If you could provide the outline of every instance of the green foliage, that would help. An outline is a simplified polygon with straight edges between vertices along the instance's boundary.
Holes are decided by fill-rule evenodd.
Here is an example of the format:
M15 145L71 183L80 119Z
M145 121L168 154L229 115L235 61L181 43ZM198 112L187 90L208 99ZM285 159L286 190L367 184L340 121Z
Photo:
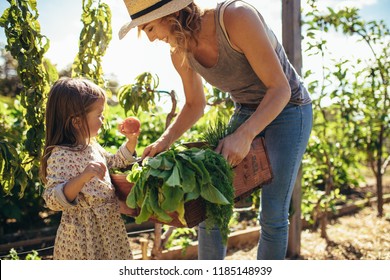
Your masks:
M33 250L32 252L26 255L25 260L41 260L37 251ZM15 249L11 249L9 254L7 258L4 259L7 260L20 260L20 256L19 258L18 254Z
M216 123L211 125L204 131L202 139L210 148L215 149L218 145L220 140L227 136L231 132L228 125L227 121L219 118L214 122Z
M356 186L361 182L362 163L372 169L379 187L390 162L389 74L390 60L389 30L382 20L366 22L361 18L357 9L346 8L337 11L330 9L323 13L316 8L315 1L309 1L312 10L304 12L305 55L318 55L325 61L332 56L325 34L332 30L340 32L366 44L372 55L368 60L335 58L323 66L321 79L316 79L307 85L314 98L314 127L303 165L304 189L302 204L304 217L314 222L321 212L330 211L343 198L342 194L345 189ZM17 62L18 79L7 77L23 86L7 84L6 80L1 85L2 94L10 95L11 91L20 90L20 96L15 100L1 99L0 114L0 184L2 188L0 218L3 233L58 222L59 215L50 215L44 219L39 216L44 209L42 199L39 194L38 161L44 137L44 114L46 97L50 84L58 78L57 70L43 57L49 47L49 40L40 33L36 0L7 0L10 5L1 16L0 23L7 37L6 49ZM167 92L157 90L159 83L158 77L149 73L142 73L136 78L134 83L120 88L118 95L120 106L108 106L107 123L99 140L106 148L114 152L125 139L117 130L117 124L131 112L139 117L142 123L142 130L137 149L138 154L163 133L167 118L155 101ZM82 0L82 19L84 26L80 34L79 51L73 66L73 75L88 77L106 89L101 61L111 40L111 12L107 5L96 0ZM202 132L216 125L215 119L225 119L232 114L233 106L228 94L206 84L205 89L208 103L211 107L200 121L184 134L178 142L202 140ZM315 73L309 70L305 76L307 82ZM10 59L6 59L7 63L17 64ZM12 194L18 193L19 197Z
M117 152L118 146L126 140L124 136L118 132L118 126L126 117L123 108L118 104L108 104L105 114L105 123L101 133L99 136L99 143L111 152ZM164 132L166 114L157 108L156 112L153 115L148 112L141 111L137 116L141 122L141 132L136 149L138 155L141 155L146 146L158 139L158 137Z
M144 72L136 77L134 84L125 85L119 88L118 93L118 97L120 105L124 108L126 116L130 110L134 114L138 114L140 108L141 109L146 112L151 111L151 108L155 108L155 98L159 96L160 92L157 90L159 83L159 77L147 72Z
M220 228L224 242L227 243L227 236L229 232L228 224L233 212L233 208L234 190L232 185L233 179L233 170L222 156L209 149L202 150L197 148L192 148L186 150L180 151L172 149L159 154L155 157L144 160L142 167L135 164L127 178L134 186L127 198L126 204L131 208L141 208L140 213L136 218L136 223L141 223L146 221L152 216L164 223L169 223L173 219L166 213L177 212L178 218L182 224L186 225L184 214L184 206L185 202L200 198L204 200L206 207L207 225L209 227L215 224Z
M208 105L213 107L218 106L222 106L228 110L229 111L234 108L234 104L230 97L229 93L225 92L222 91L215 87L208 85L210 84L205 84L204 86L204 90L206 94L207 99L207 103Z
M182 254L184 255L186 254L186 250L191 244L194 239L197 235L197 231L193 228L175 228L172 233L169 237L165 244L165 248L169 249L175 246L180 246L182 249ZM166 230L168 229L168 228L167 224L162 227Z
M82 10L83 10L81 18L84 26L80 34L79 45L79 51L74 61L72 71L72 76L77 77L84 77L88 78L109 92L109 89L105 87L105 82L103 76L102 59L112 38L111 16L111 11L108 5L98 0L82 0Z
M43 226L57 224L60 218L58 214L43 218L39 215L45 211L44 204L39 192L38 169L34 168L27 173L22 164L22 158L20 154L23 147L20 140L24 137L25 124L23 120L23 109L20 105L17 100L2 97L1 100L6 102L0 106L0 158L1 156L0 165L0 206L0 232L6 234L19 231L23 229L32 229Z
M7 194L11 193L15 180L15 176L21 175L22 179L20 182L22 195L27 184L26 175L31 176L38 167L38 162L41 152L44 136L44 116L46 96L49 90L49 81L55 76L55 72L49 63L45 63L44 56L49 47L49 42L46 37L40 34L40 26L38 20L38 13L36 7L36 1L22 1L8 0L10 7L6 9L0 19L0 26L4 28L7 39L6 49L18 60L18 66L17 70L23 87L20 94L20 102L23 107L23 121L27 122L23 125L26 132L18 141L22 140L24 144L23 148L13 144L9 139L10 134L6 134L7 140L2 140L1 169L6 172L13 171L17 171L17 174L10 175L10 174L3 175L0 182Z
M315 93L314 108L314 127L305 159L309 164L305 165L304 171L306 198L312 197L316 193L316 200L322 211L326 211L334 202L325 197L320 191L310 190L313 186L325 191L326 196L333 197L335 201L341 198L337 194L342 192L343 188L357 186L362 180L360 173L363 164L371 166L377 179L384 174L389 162L390 142L385 139L389 139L390 129L389 112L390 106L388 78L389 74L389 31L383 21L377 22L366 22L360 18L358 9L345 8L338 11L328 8L327 12L321 13L316 6L316 1L310 1L311 5L311 10L305 14L305 20L307 51L310 55L320 55L323 61L330 60L331 65L322 64L322 80L315 80L309 84L310 91ZM372 54L372 58L367 61L339 58L334 59L329 55L333 52L328 48L325 34L333 29L354 37L359 41L366 43ZM306 80L314 73L309 70L306 74ZM378 189L381 184L380 179L377 183Z

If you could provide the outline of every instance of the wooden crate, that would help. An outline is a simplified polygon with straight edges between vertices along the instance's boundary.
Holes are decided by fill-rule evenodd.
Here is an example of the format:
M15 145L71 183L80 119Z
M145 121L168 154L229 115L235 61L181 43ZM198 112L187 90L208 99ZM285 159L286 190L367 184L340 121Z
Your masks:
M235 196L234 201L236 202L248 196L263 185L270 182L273 177L272 171L265 145L265 141L263 137L256 137L252 143L250 150L247 155L240 164L233 168L234 173L233 186L235 190ZM197 148L203 148L208 144L204 142L191 142L182 144L188 148L196 147Z
M248 154L239 165L234 168L234 177L233 184L235 191L235 202L236 202L248 196L253 192L272 180L273 176L271 167L267 153L266 154L265 142L263 137L258 137L252 142L250 150Z
M252 144L249 152L242 162L233 169L234 175L233 185L235 190L235 196L234 201L237 202L244 198L249 196L253 192L258 189L264 184L272 180L272 173L265 147L264 139L260 137L254 140ZM185 219L188 225L183 225L179 220L176 211L169 214L172 218L171 222L166 224L178 227L194 227L206 219L205 207L201 198L191 201L185 203ZM111 174L111 179L113 184L116 189L116 193L123 206L125 203L127 196L132 188L133 184L127 181L125 174ZM126 214L133 217L138 216L140 209L132 209L126 206ZM196 147L201 148L206 143L198 142L187 143L187 148ZM162 223L155 218L151 217L150 221Z
M182 224L178 217L177 212L173 212L168 215L172 217L172 221L168 223L164 223L176 227L186 227L191 228L195 226L204 221L206 217L204 202L200 199L189 201L184 204L185 209L185 215L184 215L187 225ZM127 174L111 174L111 180L116 190L117 195L122 204L122 205L126 205L126 199L131 190L133 183L128 182L126 179ZM130 216L135 217L139 215L140 209L134 209L124 206L126 212L125 214ZM148 220L158 223L163 223L160 221L153 217Z

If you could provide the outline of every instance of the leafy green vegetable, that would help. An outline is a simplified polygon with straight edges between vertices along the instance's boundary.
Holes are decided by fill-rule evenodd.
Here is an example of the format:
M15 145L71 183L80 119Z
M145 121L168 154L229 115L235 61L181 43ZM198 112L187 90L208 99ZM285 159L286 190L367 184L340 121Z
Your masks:
M208 144L208 145L211 149L215 149L218 145L220 140L230 134L234 131L234 126L228 124L228 122L224 119L217 119L215 123L210 125L204 132L202 136L202 141Z
M134 185L126 201L127 205L131 208L141 208L140 214L136 218L136 222L139 223L146 221L152 216L164 223L169 223L172 219L168 214L176 212L180 221L186 226L185 216L185 202L202 197L206 206L206 212L208 229L215 223L220 229L225 243L229 232L228 224L233 213L233 207L234 191L232 183L233 181L233 171L231 167L222 156L209 149L205 149L191 148L186 150L180 151L172 149L162 153L153 158L145 160L141 167L136 163L133 167L131 173L127 176L127 180L134 183Z

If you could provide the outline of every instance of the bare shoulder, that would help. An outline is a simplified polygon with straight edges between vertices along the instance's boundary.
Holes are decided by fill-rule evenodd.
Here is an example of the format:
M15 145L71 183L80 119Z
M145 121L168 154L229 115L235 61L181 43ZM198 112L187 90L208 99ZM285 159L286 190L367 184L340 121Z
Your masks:
M248 4L244 3L240 1L236 1L227 6L224 12L223 18L224 24L230 40L236 50L243 51L242 46L245 45L256 37L261 40L261 38L264 39L265 29L264 25L256 9Z
M234 25L241 24L247 24L254 20L256 21L260 19L257 12L254 7L240 1L236 1L228 5L225 10L224 15L224 21L225 25L234 24Z

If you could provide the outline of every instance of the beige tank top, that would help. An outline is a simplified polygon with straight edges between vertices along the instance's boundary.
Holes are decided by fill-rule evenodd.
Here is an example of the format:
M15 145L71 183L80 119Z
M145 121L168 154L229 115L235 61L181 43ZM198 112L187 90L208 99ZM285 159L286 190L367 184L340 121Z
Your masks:
M268 35L278 57L291 88L291 94L290 103L303 105L311 102L310 96L307 90L304 86L299 76L288 60L287 56L282 46L278 41L271 29L269 29L260 13L253 7L243 1L237 0L230 0L218 4L216 10L215 15L216 33L219 53L217 63L211 67L205 67L198 62L190 53L188 57L191 67L203 77L206 81L220 90L229 93L232 99L235 103L248 104L259 104L268 90L253 70L244 54L237 51L233 48L230 42L223 23L223 13L225 8L230 4L234 2L239 1L256 11L263 22L266 28Z

